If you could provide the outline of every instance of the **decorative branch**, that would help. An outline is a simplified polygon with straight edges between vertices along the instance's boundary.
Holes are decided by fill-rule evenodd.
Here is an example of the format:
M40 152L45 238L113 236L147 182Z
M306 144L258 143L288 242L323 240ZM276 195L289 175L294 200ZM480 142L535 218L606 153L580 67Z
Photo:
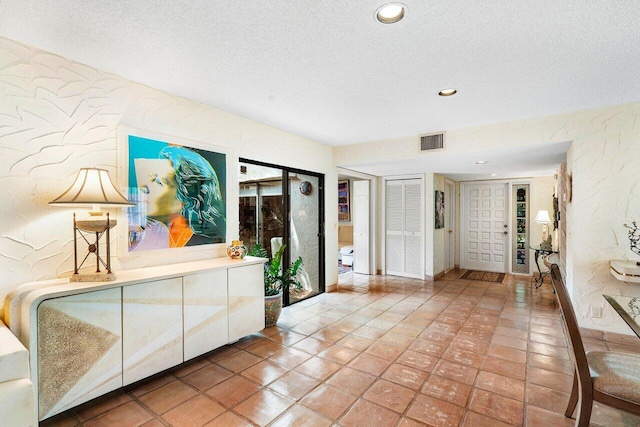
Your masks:
M640 240L640 233L636 221L632 221L632 226L625 224L623 225L630 230L628 232L628 236L630 243L630 247L631 251L640 256L640 248L639 244Z

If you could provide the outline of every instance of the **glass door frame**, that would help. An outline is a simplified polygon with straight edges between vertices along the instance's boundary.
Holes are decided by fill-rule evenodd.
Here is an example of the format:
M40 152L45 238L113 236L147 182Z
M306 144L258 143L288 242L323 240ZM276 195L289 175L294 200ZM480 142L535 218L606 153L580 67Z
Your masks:
M290 251L291 205L291 197L289 181L291 174L303 174L313 176L318 179L318 206L319 212L318 219L318 254L319 258L318 263L319 268L318 275L318 293L297 301L294 304L305 300L312 297L326 292L325 275L325 209L324 174L270 163L253 160L240 157L238 163L243 163L272 168L282 169L282 179L283 211L286 215L287 220L282 222L284 222L283 243L288 244L283 255L282 265L289 265L291 261ZM289 292L283 292L283 306L287 306L291 305Z

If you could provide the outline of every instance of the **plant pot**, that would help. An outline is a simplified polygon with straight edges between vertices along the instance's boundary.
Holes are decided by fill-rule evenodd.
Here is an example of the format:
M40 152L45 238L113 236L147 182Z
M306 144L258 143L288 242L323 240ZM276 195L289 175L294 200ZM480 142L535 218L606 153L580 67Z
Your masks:
M264 296L265 304L265 327L270 327L275 326L279 318L282 308L282 291L276 295L270 296Z

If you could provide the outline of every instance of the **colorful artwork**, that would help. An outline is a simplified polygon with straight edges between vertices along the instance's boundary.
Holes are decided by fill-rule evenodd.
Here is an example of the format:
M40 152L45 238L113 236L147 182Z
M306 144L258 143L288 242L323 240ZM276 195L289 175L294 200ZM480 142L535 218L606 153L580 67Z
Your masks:
M132 135L128 135L128 174L129 200L136 202L136 206L130 209L128 215L128 252L150 250L187 247L207 244L222 243L226 241L226 155L220 153Z

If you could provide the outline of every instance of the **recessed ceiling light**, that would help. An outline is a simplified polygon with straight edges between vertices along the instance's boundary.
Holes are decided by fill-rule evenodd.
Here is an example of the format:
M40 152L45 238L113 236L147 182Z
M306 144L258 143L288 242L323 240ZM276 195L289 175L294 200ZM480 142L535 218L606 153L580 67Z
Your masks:
M479 165L487 164L488 162L483 160L479 160L479 161L474 162Z
M498 175L499 174L493 173L492 172L491 176L494 177Z
M457 90L453 88L446 88L448 89L444 89L439 92L439 96L444 96L442 97L451 96L457 93Z
M379 8L376 13L376 19L380 22L384 24L390 24L395 23L399 21L404 18L405 12L405 6L399 3L387 3Z

